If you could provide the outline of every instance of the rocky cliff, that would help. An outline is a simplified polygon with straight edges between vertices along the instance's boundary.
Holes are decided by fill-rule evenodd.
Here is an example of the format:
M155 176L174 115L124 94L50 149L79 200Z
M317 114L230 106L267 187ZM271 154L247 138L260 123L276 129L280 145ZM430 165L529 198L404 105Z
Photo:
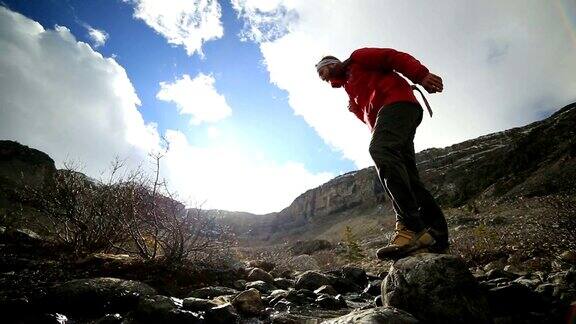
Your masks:
M521 196L534 196L575 190L576 172L576 102L559 110L548 118L525 126L483 136L444 148L433 148L417 153L417 162L421 177L431 192L444 207L457 207L474 200L498 199ZM240 217L229 217L226 212L219 211L218 215L242 236L249 233L252 238L266 239L270 237L280 238L290 231L304 232L311 229L316 225L338 218L341 214L346 213L347 217L371 213L387 199L372 167L342 175L297 197L291 205L279 212L260 217L253 215L243 219L240 227L234 220Z

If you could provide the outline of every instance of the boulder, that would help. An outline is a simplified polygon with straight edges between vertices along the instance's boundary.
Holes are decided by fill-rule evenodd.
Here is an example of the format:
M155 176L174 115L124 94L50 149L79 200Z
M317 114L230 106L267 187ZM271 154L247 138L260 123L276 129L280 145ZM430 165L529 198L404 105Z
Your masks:
M488 299L493 315L504 315L513 314L518 312L522 312L527 309L534 311L542 310L545 306L544 301L540 295L524 285L517 283L513 283L508 285L490 289L488 293Z
M356 310L347 315L343 316L323 322L326 324L375 324L379 323L394 324L410 324L419 323L419 321L413 316L405 311L392 307L378 307L364 310Z
M259 268L254 268L249 272L248 277L247 276L248 281L259 281L259 280L272 284L274 283L274 279L272 275L271 275L267 272Z
M197 298L193 297L190 297L183 299L183 304L182 308L185 310L192 311L205 311L210 308L218 306L218 304L213 301L205 299Z
M237 296L232 299L231 304L241 313L248 315L253 315L257 316L264 310L264 306L262 302L260 292L254 288L252 288L238 294Z
M254 288L263 294L269 294L271 291L276 290L277 287L269 283L260 280L258 281L248 282L246 285L246 289L249 289Z
M275 286L281 289L287 289L294 286L295 284L295 280L291 279L281 278L275 278L273 283L274 285Z
M368 283L368 278L365 270L361 268L357 267L350 266L346 266L341 269L342 275L342 277L349 280L362 287L366 286Z
M346 302L342 296L341 295L333 296L326 294L321 294L316 298L315 303L320 307L326 309L334 310L342 308L344 308L347 306Z
M369 294L373 296L377 296L380 295L381 292L382 280L374 280L370 282L369 282L365 289L364 288L363 292Z
M429 323L491 323L490 309L484 293L480 288L474 277L460 258L449 255L425 253L401 259L393 263L387 276L382 285L382 298L384 306L393 306L409 312L420 320Z
M315 290L314 289L314 293L318 294L318 295L322 294L326 294L334 296L338 295L338 293L332 286L328 285L324 285L319 288Z
M50 291L46 297L46 303L58 310L66 311L72 313L98 313L104 311L122 311L131 309L137 305L141 297L155 295L156 291L147 284L137 281L119 279L102 277L103 278L81 279L73 280L54 286Z
M241 317L237 313L233 306L229 303L215 307L214 307L206 311L205 316L206 323L223 324L230 324L239 323Z
M335 279L334 277L315 271L310 270L305 272L298 277L295 284L295 289L305 289L314 290L324 285L328 285L332 283Z
M135 312L135 318L144 323L202 323L202 320L199 314L189 311L181 309L182 305L182 300L177 298L159 295L148 297L141 299Z
M248 262L248 266L254 268L258 268L263 269L263 270L268 272L274 269L276 265L272 262L271 261L259 260L252 260Z
M237 290L228 287L216 286L212 286L210 287L206 287L194 290L187 296L190 297L208 299L224 295L231 295L239 293Z

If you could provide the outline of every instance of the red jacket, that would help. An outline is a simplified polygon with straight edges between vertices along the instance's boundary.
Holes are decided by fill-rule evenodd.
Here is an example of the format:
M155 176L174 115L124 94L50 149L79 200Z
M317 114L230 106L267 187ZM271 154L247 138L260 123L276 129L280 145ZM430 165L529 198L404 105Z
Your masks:
M430 71L413 57L408 54L387 48L362 48L353 52L347 62L347 75L344 87L350 98L349 109L372 130L374 126L378 112L381 108L394 102L406 101L418 103L409 83L396 72L401 73L414 83L418 84Z

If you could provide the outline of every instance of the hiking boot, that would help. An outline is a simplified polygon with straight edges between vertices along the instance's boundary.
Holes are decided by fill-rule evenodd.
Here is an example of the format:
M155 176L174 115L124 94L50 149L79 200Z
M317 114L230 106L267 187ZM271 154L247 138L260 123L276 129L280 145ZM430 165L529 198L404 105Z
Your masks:
M379 259L396 259L418 253L422 253L429 252L428 248L432 246L435 242L435 240L430 234L428 229L423 230L418 233L407 229L404 225L397 221L396 226L395 233L390 242L387 246L379 249L376 253Z

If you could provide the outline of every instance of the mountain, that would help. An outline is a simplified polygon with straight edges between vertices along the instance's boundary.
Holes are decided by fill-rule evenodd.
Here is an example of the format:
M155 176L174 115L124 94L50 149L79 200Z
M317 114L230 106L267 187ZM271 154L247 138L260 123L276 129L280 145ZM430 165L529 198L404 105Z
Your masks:
M416 158L421 178L443 208L456 207L481 201L491 200L495 201L517 197L529 197L574 191L576 174L576 103L572 103L545 119L528 125L490 134L443 148L432 148L417 153ZM337 225L331 230L329 225L344 221L357 221L365 224L367 228L381 226L393 216L373 166L339 176L316 188L307 191L295 199L291 205L279 212L266 215L256 215L244 213L240 215L223 211L211 211L224 223L230 226L239 236L249 242L261 241L266 242L316 238L320 237L327 238L336 234Z

